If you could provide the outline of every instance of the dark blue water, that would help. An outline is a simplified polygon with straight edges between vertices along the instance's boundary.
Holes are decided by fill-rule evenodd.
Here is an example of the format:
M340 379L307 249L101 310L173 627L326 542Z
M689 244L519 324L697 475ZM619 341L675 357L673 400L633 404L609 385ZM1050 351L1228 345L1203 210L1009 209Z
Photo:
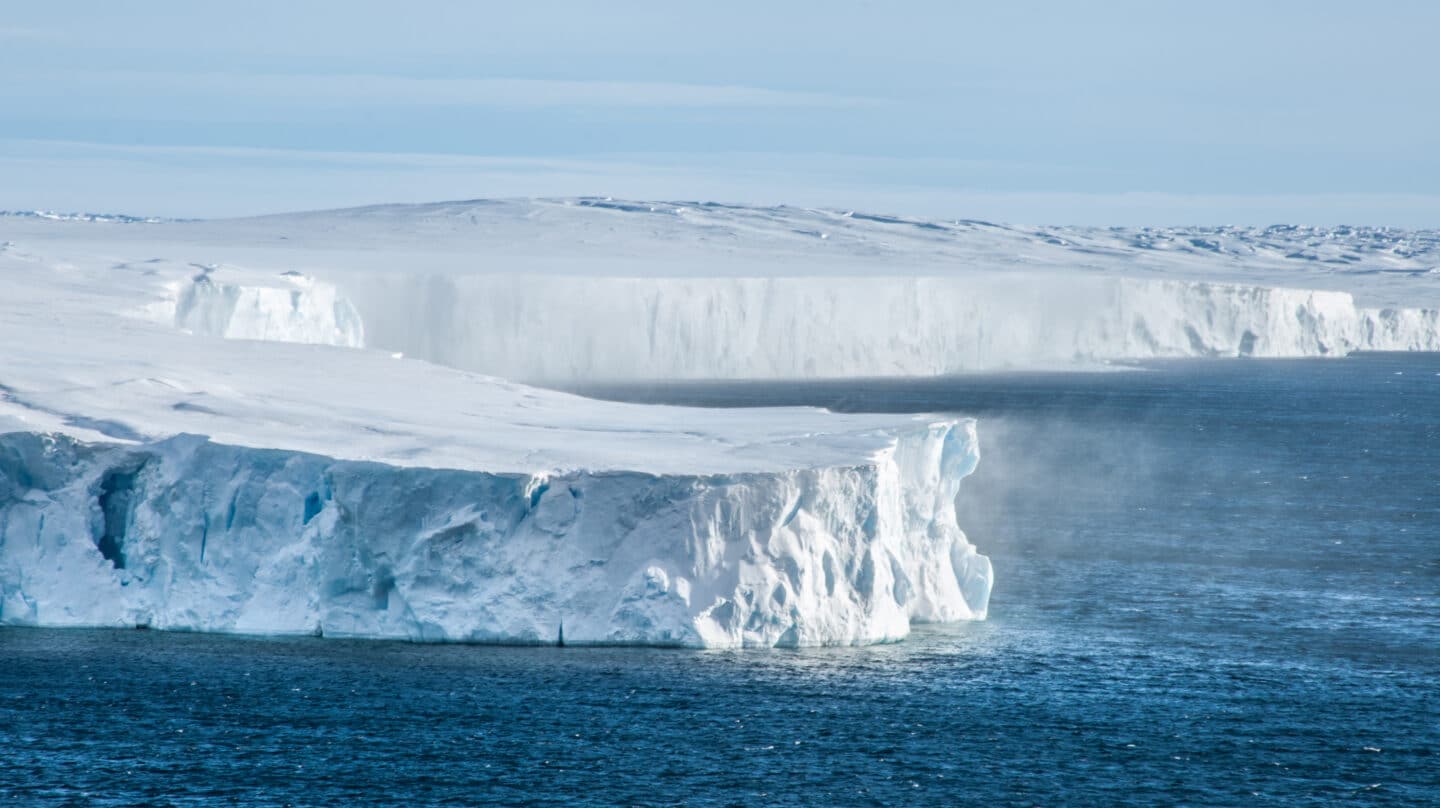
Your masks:
M1104 375L1013 375L917 382L673 386L594 390L612 396L716 405L811 403L852 410L957 410L980 416L985 459L960 496L961 525L995 562L997 582L988 622L923 629L899 646L761 653L421 646L324 640L262 640L139 632L0 630L0 804L468 804L685 805L1440 804L1440 357L1372 355L1341 361L1208 363Z

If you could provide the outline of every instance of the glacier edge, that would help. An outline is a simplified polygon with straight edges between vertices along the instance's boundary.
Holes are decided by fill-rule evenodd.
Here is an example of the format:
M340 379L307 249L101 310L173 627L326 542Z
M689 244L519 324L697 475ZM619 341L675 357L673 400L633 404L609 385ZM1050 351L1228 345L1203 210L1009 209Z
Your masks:
M979 459L973 420L945 420L902 431L868 463L775 471L685 475L616 471L514 474L392 466L289 451L228 446L189 434L137 445L87 443L60 435L19 432L0 435L0 625L109 626L258 634L312 634L445 642L556 644L634 644L715 648L855 644L901 640L912 623L984 618L992 580L989 560L977 553L955 523L954 500L958 485Z

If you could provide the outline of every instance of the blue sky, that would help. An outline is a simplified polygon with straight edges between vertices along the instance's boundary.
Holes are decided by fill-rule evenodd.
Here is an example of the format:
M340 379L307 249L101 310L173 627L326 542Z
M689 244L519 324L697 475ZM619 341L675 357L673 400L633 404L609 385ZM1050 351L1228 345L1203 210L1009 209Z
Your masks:
M871 208L912 214L1063 223L1357 223L1440 226L1440 47L1440 3L1251 2L728 3L576 2L521 3L10 3L0 25L0 206L210 216L381 202L500 196L587 194Z

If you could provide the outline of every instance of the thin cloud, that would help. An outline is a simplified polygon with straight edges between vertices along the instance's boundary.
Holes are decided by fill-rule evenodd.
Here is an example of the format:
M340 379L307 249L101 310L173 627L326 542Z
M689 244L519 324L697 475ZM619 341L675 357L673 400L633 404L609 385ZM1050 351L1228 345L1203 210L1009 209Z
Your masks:
M568 80L509 78L422 78L359 74L260 74L115 71L70 73L69 78L86 86L136 86L153 93L262 98L271 101L364 103L431 105L665 107L802 107L823 108L874 106L884 102L873 98L739 85L593 80Z
M646 160L644 155L597 155L567 159L421 153L345 152L233 147L116 145L78 142L0 139L0 209L96 210L147 215L223 216L392 202L422 202L460 198L607 195L637 199L706 199L847 209L864 209L943 218L980 218L997 221L1092 225L1267 224L1281 223L1390 225L1433 228L1440 219L1440 195L1395 193L1205 194L1174 192L1090 192L908 186L875 178L871 172L854 170L871 159L831 155L826 166L805 161L779 162L761 155L667 154L660 160Z
M643 161L473 155L435 152L389 152L295 149L235 146L156 145L111 144L98 142L40 139L0 139L0 159L111 159L149 162L204 161L256 164L302 163L317 166L434 169L466 168L487 169L497 168L560 169L572 171L593 170L599 167L640 166Z
M0 26L0 40L31 40L55 38L55 32L46 29L5 26Z

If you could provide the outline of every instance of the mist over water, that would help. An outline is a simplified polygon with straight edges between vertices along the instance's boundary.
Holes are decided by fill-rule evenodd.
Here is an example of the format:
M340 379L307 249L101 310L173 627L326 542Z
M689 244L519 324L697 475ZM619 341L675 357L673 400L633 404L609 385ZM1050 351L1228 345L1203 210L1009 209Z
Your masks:
M1440 799L1435 757L1440 750L1440 548L1440 356L1367 353L1342 360L1229 360L1152 363L1135 372L990 374L934 380L752 386L750 404L813 404L847 411L953 411L977 417L983 458L957 499L959 525L997 570L989 621L966 635L1014 662L1027 659L1052 674L1015 697L1032 703L1065 702L1059 725L1144 749L1169 749L1176 778L1212 784L1208 796L1349 794L1346 777L1369 800ZM746 403L731 385L658 386L628 393L648 401L721 405ZM1053 764L1065 771L1091 753L1074 747ZM1111 729L1102 732L1091 722L1105 716Z
M1371 643L1391 629L1396 612L1434 615L1440 594L1440 364L1432 355L1366 354L1343 360L1228 360L1152 363L1134 372L989 374L930 380L752 386L747 395L734 385L691 384L627 390L636 399L692 404L811 404L843 411L958 412L978 418L983 461L962 486L957 506L961 527L996 563L996 590L990 614L996 621L1049 597L1113 608L1142 596L1135 589L1150 583L1183 591L1183 598L1145 592L1146 612L1162 607L1204 614L1203 625L1239 612L1262 591L1356 617L1367 604L1377 607L1377 625L1368 627Z
M894 646L741 653L605 649L517 649L171 635L154 632L0 631L0 802L23 804L250 800L290 804L509 803L558 798L573 804L1307 804L1417 805L1440 800L1440 355L1371 355L1338 360L1190 362L1101 374L995 374L917 381L630 385L583 392L633 400L726 406L809 404L850 411L957 412L978 417L983 459L958 496L959 523L997 571L987 622L924 627Z

